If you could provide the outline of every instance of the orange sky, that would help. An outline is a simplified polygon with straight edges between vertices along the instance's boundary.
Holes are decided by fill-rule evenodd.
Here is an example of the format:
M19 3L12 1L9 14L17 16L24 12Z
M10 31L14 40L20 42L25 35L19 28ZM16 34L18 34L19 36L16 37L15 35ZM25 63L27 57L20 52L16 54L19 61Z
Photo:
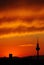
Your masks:
M37 2L34 0L31 1L35 1L33 2L30 1L32 0L28 1L29 0L24 1L26 0L22 1L24 0L19 1L21 0L17 0L17 2L14 0L13 1L11 0L11 2L10 4L10 0L6 1L2 1L4 0L0 1L1 2L0 7L0 57L7 56L10 54L8 53L12 53L14 57L15 56L19 56L20 57L25 56L36 55L36 49L37 37L39 39L40 49L41 47L40 51L40 55L44 55L44 4L43 0L42 1L40 0L39 1L37 0Z

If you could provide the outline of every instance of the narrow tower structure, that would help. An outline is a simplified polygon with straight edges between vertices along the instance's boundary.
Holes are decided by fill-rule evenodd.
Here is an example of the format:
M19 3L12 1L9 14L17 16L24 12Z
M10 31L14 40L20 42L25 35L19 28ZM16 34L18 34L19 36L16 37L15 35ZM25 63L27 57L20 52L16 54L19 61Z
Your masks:
M40 49L38 40L37 39L37 44L36 48L37 54L37 58L39 58L39 51Z

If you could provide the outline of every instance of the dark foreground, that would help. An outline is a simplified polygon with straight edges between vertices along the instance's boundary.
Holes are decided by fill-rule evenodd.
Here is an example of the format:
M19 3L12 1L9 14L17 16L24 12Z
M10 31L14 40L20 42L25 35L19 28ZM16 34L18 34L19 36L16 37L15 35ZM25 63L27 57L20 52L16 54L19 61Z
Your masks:
M27 57L21 58L15 57L5 58L7 57L0 58L0 65L44 65L44 56L40 56L38 59L36 56L31 57L33 56L29 57Z

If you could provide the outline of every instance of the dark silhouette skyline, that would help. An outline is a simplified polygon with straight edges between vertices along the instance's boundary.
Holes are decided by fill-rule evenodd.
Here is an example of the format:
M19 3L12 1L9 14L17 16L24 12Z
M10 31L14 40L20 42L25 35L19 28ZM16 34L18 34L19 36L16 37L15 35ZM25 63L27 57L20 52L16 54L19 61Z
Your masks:
M44 56L39 56L39 51L40 49L38 40L37 39L37 44L36 48L37 54L36 56L30 56L19 58L21 57L13 57L12 54L9 54L9 57L6 57L0 58L0 65L7 65L5 64L10 65L22 65L20 64L25 65L41 65L43 63L44 65Z

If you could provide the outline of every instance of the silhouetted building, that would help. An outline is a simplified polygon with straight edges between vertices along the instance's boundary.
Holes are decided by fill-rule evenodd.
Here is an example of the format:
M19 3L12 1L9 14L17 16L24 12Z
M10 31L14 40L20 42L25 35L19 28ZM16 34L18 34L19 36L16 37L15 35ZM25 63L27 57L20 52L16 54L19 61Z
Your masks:
M37 58L39 58L39 51L40 49L38 39L37 42L37 48L36 46L37 54Z
M12 58L12 54L9 54L9 58Z

